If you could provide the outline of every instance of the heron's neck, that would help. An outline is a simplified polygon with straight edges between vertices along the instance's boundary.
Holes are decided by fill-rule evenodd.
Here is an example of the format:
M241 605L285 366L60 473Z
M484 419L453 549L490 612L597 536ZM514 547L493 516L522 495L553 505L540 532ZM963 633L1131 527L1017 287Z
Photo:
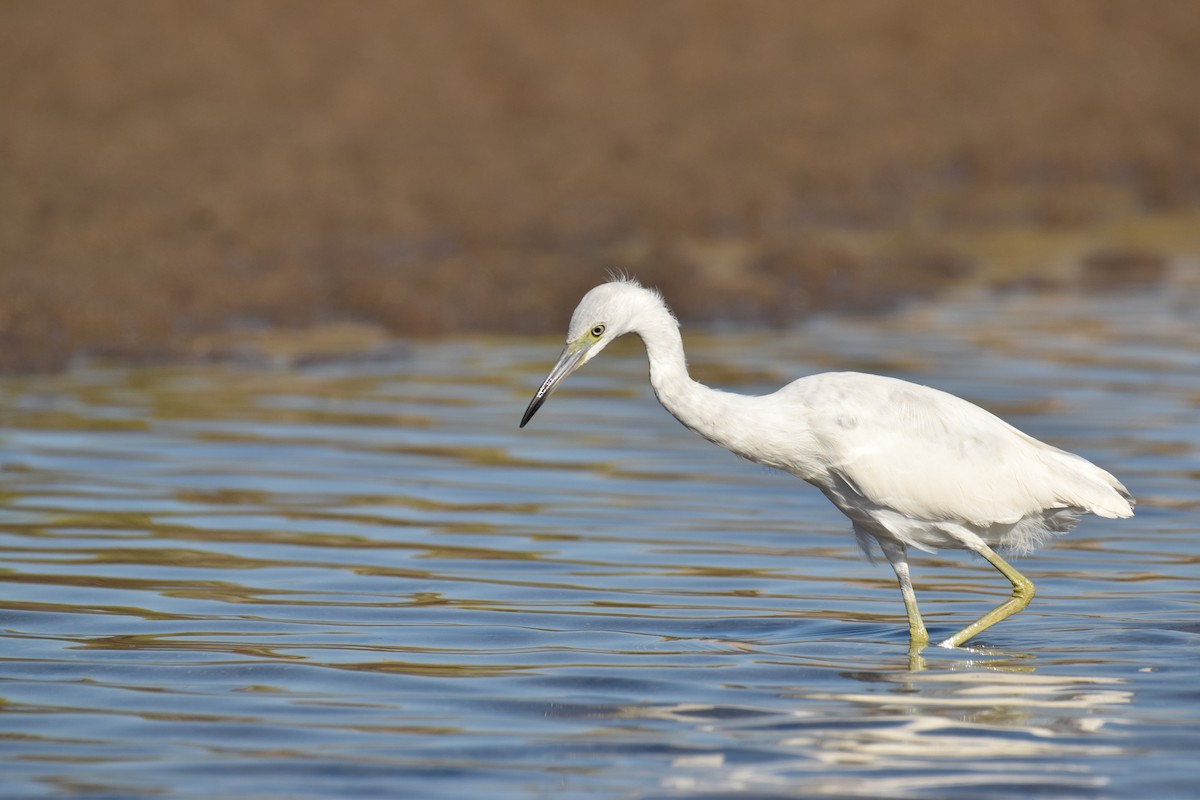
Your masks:
M679 328L674 319L664 310L662 314L634 331L642 338L647 350L650 368L650 381L660 403L685 426L709 440L740 454L744 453L743 444L729 433L739 427L729 423L749 412L746 406L753 398L742 395L718 391L692 379L688 372Z

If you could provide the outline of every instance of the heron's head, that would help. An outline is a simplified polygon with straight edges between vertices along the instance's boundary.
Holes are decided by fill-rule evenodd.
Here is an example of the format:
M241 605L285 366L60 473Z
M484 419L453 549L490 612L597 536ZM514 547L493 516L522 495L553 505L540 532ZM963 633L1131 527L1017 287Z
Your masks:
M643 287L632 279L620 278L593 288L582 299L572 314L565 346L557 362L525 411L520 426L524 426L565 378L597 355L612 341L622 335L634 331L648 319L666 314L667 318L673 319L659 294Z

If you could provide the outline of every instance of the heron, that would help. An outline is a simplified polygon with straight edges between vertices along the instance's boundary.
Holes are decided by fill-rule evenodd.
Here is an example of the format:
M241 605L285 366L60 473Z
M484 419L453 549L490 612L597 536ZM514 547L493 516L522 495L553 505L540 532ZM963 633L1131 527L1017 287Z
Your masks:
M803 377L768 395L749 396L711 388L689 377L679 324L660 293L626 277L617 277L588 291L572 313L564 350L527 407L519 426L523 428L564 380L621 335L639 335L648 354L650 383L660 404L689 430L749 461L787 472L818 488L850 521L860 549L870 558L880 551L895 573L908 618L910 651L918 652L930 643L910 577L908 548L931 553L942 547L976 552L1012 584L1012 596L939 644L953 649L1029 605L1035 585L995 551L1028 552L1053 535L1069 532L1084 513L1106 518L1131 518L1135 500L1113 475L1081 457L1037 440L969 401L937 389L891 377L853 372L828 372Z

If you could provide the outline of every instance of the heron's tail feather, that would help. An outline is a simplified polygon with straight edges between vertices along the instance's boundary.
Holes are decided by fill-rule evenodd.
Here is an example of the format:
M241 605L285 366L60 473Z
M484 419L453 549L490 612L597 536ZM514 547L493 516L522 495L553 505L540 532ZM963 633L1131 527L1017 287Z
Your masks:
M1111 474L1083 458L1064 451L1052 451L1048 456L1062 468L1061 473L1068 479L1057 487L1060 500L1069 505L1105 518L1127 518L1133 516L1134 499L1125 486Z

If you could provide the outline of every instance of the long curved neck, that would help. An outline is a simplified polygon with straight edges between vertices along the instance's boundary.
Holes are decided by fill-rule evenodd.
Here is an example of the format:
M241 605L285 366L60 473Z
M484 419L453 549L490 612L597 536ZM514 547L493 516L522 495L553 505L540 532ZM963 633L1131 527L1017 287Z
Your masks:
M713 389L692 379L689 375L678 325L666 310L662 309L633 331L642 339L646 347L650 365L650 381L660 403L685 426L709 440L744 456L746 426L735 424L738 419L747 416L754 398Z

